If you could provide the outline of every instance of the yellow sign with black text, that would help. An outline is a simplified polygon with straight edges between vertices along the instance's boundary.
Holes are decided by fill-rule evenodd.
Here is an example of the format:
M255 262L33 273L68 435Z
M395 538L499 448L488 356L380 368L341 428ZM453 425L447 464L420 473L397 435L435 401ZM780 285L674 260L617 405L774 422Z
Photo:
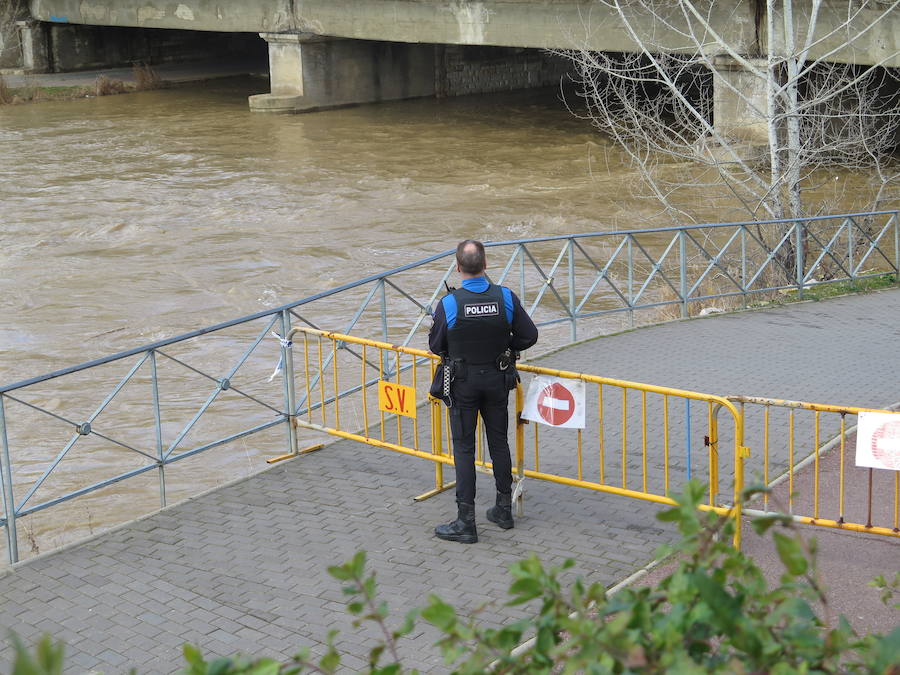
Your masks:
M416 418L416 407L415 403L416 391L413 387L381 380L379 383L378 389L379 409L385 412Z

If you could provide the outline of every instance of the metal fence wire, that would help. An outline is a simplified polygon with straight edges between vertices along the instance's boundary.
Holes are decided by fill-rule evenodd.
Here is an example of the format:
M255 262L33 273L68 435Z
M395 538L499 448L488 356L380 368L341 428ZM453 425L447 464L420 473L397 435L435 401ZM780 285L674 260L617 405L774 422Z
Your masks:
M297 421L333 406L336 414L360 415L349 401L366 389L365 378L415 377L417 389L430 377L423 363L365 353L345 342L322 346L321 367L337 368L342 358L362 359L368 365L359 381L299 386L295 351L288 337L293 328L338 328L343 334L376 337L397 346L423 345L432 307L455 270L454 251L450 250L278 307L0 387L0 485L8 560L19 561L21 543L34 535L20 524L79 498L79 505L104 495L111 517L131 518L191 494L193 478L216 475L218 483L234 476L217 475L214 464L197 464L197 456L252 436L256 446L291 455L300 453ZM802 295L811 285L850 282L900 270L900 214L890 211L789 220L698 225L535 238L487 243L491 280L512 287L541 330L543 346L560 346L579 338L698 313L713 306L719 309L747 306L783 291ZM92 524L69 509L48 528L63 528L69 538L88 534ZM392 421L402 438L408 421ZM181 476L168 469L179 461L186 468Z

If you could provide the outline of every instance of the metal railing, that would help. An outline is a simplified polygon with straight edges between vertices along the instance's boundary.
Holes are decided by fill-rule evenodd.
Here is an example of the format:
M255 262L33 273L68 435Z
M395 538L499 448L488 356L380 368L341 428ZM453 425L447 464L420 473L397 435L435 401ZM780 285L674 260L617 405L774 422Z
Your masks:
M346 319L341 332L377 335L405 346L422 337L425 320L454 270L454 251L450 250L288 304L15 383L0 386L0 486L9 561L19 560L17 520L156 471L160 508L167 503L166 466L285 423L285 443L289 454L299 452L295 424L286 424L314 406L294 389L291 346L265 339L274 331L286 336L295 324L314 328ZM746 306L756 297L790 288L802 294L809 284L851 281L900 270L900 220L897 210L794 220L700 225L534 238L486 243L493 281L511 286L542 329L542 345L561 345L578 338L586 325L592 335L698 312L703 306L732 299ZM280 391L274 393L265 376L277 356L281 359ZM329 394L338 400L349 394L353 387Z

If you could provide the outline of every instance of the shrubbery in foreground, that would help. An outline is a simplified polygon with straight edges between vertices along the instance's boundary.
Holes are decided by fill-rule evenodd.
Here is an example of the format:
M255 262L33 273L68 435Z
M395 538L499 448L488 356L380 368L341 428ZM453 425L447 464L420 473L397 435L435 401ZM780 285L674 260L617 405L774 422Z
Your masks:
M805 550L800 538L772 526L792 526L789 517L775 514L752 523L759 533L770 531L785 572L777 586L770 588L757 565L730 545L733 521L698 509L706 490L702 486L690 483L674 508L659 514L658 519L677 523L683 539L676 548L675 569L654 587L627 588L607 599L604 587L576 580L568 590L561 588L557 569L546 569L535 556L511 566L510 606L536 601L532 615L499 629L485 628L459 616L453 607L434 595L426 608L410 613L396 630L388 627L388 607L377 599L375 574L366 574L363 551L345 564L329 568L329 573L343 583L354 625L372 621L380 627L384 638L368 655L370 675L415 673L402 665L397 646L420 618L436 627L443 635L437 643L452 671L461 675L486 673L676 673L682 675L714 673L785 675L795 673L864 673L900 675L900 625L888 635L859 636L842 616L834 629L813 608L820 605L827 617L828 601L817 580L814 550ZM292 675L302 673L335 673L341 662L332 631L328 636L326 656L314 660L308 647L300 650L288 664L269 659L221 658L207 662L196 647L185 645L186 675ZM62 647L45 638L33 658L18 642L14 675L54 675L62 671ZM883 588L883 599L888 602L900 584L900 573L890 585L883 577L872 583ZM531 636L526 648L516 648Z

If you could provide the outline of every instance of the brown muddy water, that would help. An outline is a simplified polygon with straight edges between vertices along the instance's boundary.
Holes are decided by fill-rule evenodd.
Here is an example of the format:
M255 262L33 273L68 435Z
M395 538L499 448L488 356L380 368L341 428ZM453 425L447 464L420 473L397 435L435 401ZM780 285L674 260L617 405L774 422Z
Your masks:
M414 100L293 116L250 114L245 96L265 89L265 82L249 78L74 102L0 108L0 383L6 384L288 302L450 248L463 237L498 240L671 224L657 219L655 207L631 195L638 178L608 141L567 111L554 90L436 100ZM24 558L159 507L155 471L20 520L19 553ZM170 502L265 467L263 458L284 452L284 429L279 427L179 464L167 472ZM45 414L8 423L17 502L71 438L71 427ZM86 447L64 458L45 488L50 496L105 476L107 459ZM67 389L38 391L34 401L66 419L85 419L99 401L76 401L76 383ZM152 418L129 416L124 403L119 431L137 438L151 428ZM724 217L699 193L693 211L709 222ZM333 328L344 322L347 308L336 306Z

